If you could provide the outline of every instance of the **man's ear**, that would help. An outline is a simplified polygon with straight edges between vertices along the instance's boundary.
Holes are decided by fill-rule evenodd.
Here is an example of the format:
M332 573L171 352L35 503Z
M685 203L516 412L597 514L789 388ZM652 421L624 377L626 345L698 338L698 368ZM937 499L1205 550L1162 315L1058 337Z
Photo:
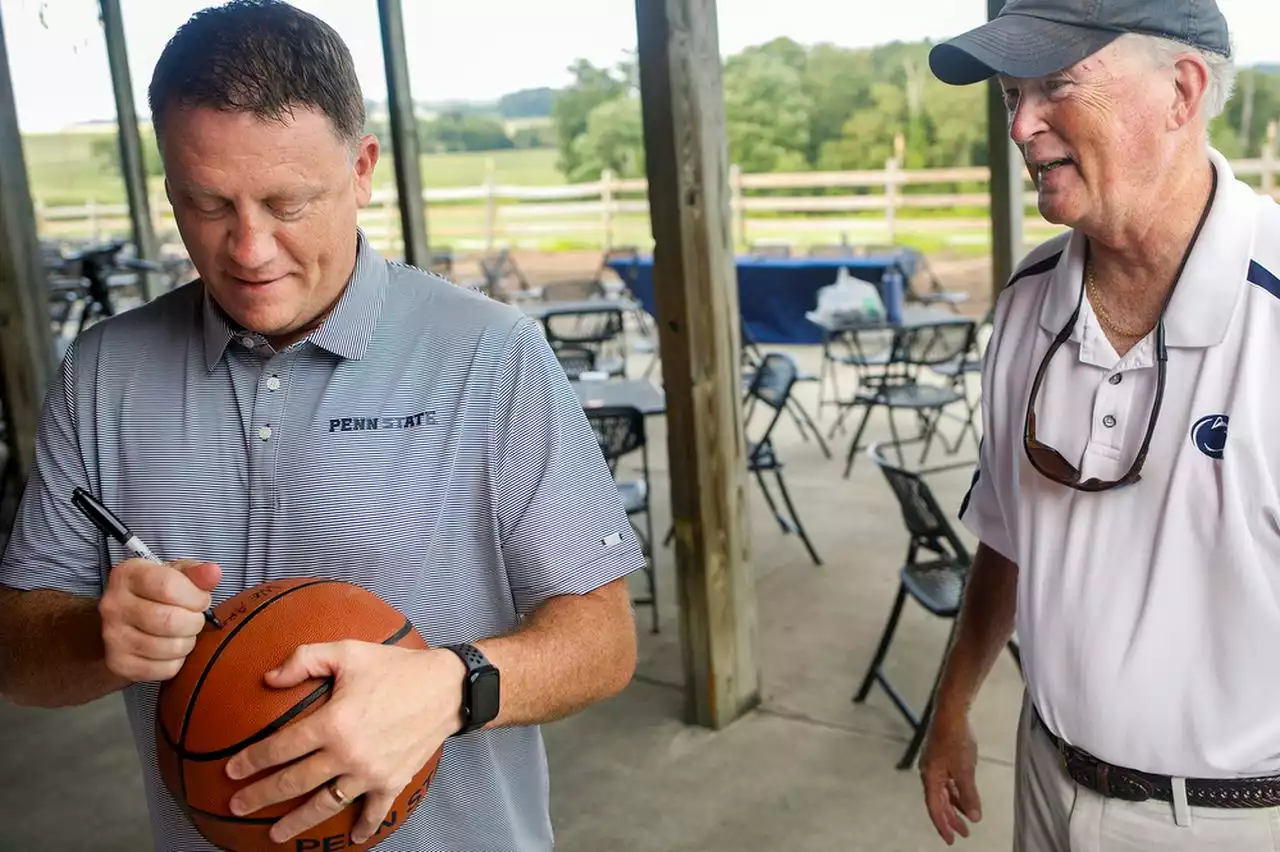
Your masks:
M1195 118L1203 113L1209 80L1209 70L1203 58L1194 53L1185 53L1178 58L1173 68L1174 96L1169 115L1169 130L1177 130L1183 128Z
M356 195L358 206L362 208L367 207L370 202L372 194L372 178L380 153L380 147L376 136L367 133L356 144L353 167L356 186Z

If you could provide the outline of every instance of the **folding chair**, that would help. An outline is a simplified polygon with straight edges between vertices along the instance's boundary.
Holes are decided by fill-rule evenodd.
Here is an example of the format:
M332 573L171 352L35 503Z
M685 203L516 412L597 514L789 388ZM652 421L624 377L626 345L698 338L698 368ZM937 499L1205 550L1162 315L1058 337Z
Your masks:
M850 446L844 476L848 479L858 452L862 449L860 443L874 409L883 408L888 412L890 429L900 465L903 464L901 446L903 442L898 433L894 412L900 410L912 410L921 422L923 448L919 463L924 464L944 408L959 402L969 402L953 385L942 386L919 382L921 369L955 361L971 350L975 333L974 321L957 318L911 324L894 328L891 350L885 371L868 392L858 394L841 415L836 425L840 425L853 407L864 406L864 414ZM974 426L974 443L978 443Z
M969 293L945 289L940 280L931 267L925 254L917 249L899 247L899 251L905 251L910 258L907 267L910 271L905 274L907 286L904 296L906 301L927 305L947 305L955 314L959 312L959 305L969 300ZM922 289L916 285L916 280L923 273L927 289Z
M969 392L968 379L970 375L980 376L982 371L983 354L980 344L980 339L983 329L992 327L995 304L995 300L976 328L971 350L951 362L931 366L931 370L948 381L953 388L964 397L967 417L958 419L964 420L963 426L953 445L948 445L944 435L941 439L948 452L955 452L963 438L966 431L974 430L976 436L978 413L978 407Z
M595 369L613 376L624 376L626 371L626 348L623 312L615 308L593 308L589 310L575 310L571 312L547 314L543 322L546 336L553 349L567 347L591 349L595 354ZM605 349L617 348L617 355L607 355Z
M939 664L926 705L918 716L888 678L882 666L894 636L905 601L908 596L933 615L953 621L947 645L948 649L954 636L964 586L972 563L971 556L952 528L929 487L920 475L891 464L884 458L880 445L874 445L869 452L885 476L898 502L903 520L910 537L906 557L900 572L899 588L886 625L872 660L853 701L863 704L874 685L879 684L913 729L913 735L906 751L897 765L899 769L909 768L914 762L924 739L945 663L945 651ZM1016 641L1010 640L1007 646L1021 672L1020 654Z
M765 356L745 322L740 320L740 327L743 379L748 388ZM813 420L800 401L792 395L788 398L787 409L804 441L809 442L809 431L812 433L824 455L829 460L832 456L830 450ZM796 381L801 382L818 381L818 377L798 371Z
M645 571L649 594L647 598L634 599L633 604L651 606L651 632L659 633L659 617L656 589L654 558L652 550L653 533L650 506L650 476L644 415L636 408L627 406L586 409L586 415L595 432L604 457L615 477L620 497L645 554ZM616 480L618 459L638 450L642 453L642 480ZM634 516L644 514L644 532L637 526Z
M771 440L772 433L788 405L798 374L797 365L791 357L782 353L769 353L762 359L748 388L745 401L744 428L748 427L757 402L773 410L773 414L759 441L747 443L747 469L755 475L768 505L785 533L797 532L813 561L817 566L822 564L799 518L785 485L782 474L783 465ZM762 475L767 471L773 471L780 494L790 516L790 523L781 515Z
M569 346L565 345L554 350L555 354L567 376L571 380L578 380L583 372L595 371L596 355L592 350L584 347Z

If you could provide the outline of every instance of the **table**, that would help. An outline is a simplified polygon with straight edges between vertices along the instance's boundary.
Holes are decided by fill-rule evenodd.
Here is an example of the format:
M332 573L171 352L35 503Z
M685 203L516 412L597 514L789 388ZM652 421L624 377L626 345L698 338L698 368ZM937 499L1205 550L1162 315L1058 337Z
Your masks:
M576 381L571 383L585 409L608 407L636 407L644 416L665 413L665 395L663 390L653 383L644 379L621 379L617 380L598 380Z
M532 318L543 321L552 316L569 315L616 311L625 313L636 308L635 302L625 299L595 298L591 299L552 301L529 301L520 303L519 307L524 313Z
M798 258L738 257L736 262L740 313L750 335L759 343L822 343L823 333L804 315L816 307L818 290L835 282L839 270L842 266L853 276L878 285L887 270L896 265L900 268L909 267L911 260L910 253L831 258ZM656 316L652 256L639 256L609 261L608 266L621 277L632 293L650 314Z
M907 306L903 308L901 321L895 324L888 321L872 322L832 322L827 318L814 315L806 319L818 329L824 338L850 332L892 331L898 329L909 329L942 323L971 324L974 320L932 307Z

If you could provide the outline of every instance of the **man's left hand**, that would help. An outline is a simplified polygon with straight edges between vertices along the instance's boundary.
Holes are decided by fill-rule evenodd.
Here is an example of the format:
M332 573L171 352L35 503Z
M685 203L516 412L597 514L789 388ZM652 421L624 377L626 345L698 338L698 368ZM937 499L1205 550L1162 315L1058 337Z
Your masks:
M378 830L398 796L444 741L461 727L462 684L467 670L461 660L448 650L412 650L353 641L299 647L282 666L266 675L268 686L290 689L308 678L334 678L333 694L324 706L310 716L243 750L226 765L229 777L239 780L283 764L292 764L240 790L230 802L233 813L243 815L315 791L308 801L275 823L269 834L273 843L281 843L335 815L343 807L327 785L333 781L347 799L365 796L362 814L352 833L353 842L362 843Z

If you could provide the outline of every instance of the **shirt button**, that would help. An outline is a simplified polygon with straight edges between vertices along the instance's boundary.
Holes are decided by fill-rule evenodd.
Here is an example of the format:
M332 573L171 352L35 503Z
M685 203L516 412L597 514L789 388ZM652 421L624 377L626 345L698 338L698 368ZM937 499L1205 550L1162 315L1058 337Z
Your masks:
M259 429L258 434L261 440L266 441L271 437L272 433L272 429L268 426L264 426Z
M247 348L254 348L256 345L255 341L252 337L248 336L241 337L241 344Z
M1103 418L1103 424L1107 429L1113 428L1117 425L1117 421L1115 417L1111 415L1108 415Z
M1118 385L1122 383L1123 378L1122 374L1116 374L1110 377L1109 381L1111 385Z
M269 390L274 391L278 390L282 384L277 376L272 376L267 379L266 385Z

